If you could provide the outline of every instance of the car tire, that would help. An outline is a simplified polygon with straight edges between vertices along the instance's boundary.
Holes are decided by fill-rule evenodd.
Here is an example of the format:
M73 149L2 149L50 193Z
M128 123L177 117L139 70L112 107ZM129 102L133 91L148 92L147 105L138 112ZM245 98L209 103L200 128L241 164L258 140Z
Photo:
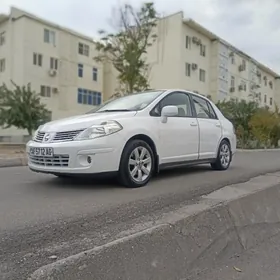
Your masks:
M132 140L127 143L123 151L120 163L119 172L119 180L122 185L128 188L136 188L141 187L147 184L150 180L154 172L155 160L153 151L149 145L145 141L141 140Z
M215 170L222 170L220 171L226 170L229 168L232 158L232 154L230 145L228 141L224 140L222 140L219 146L218 154L215 162L213 163L211 163L211 167Z

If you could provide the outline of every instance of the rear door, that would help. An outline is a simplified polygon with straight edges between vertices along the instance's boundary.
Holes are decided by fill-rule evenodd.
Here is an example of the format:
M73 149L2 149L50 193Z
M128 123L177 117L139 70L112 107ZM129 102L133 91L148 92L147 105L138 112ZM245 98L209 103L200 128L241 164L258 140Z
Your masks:
M221 123L218 118L213 108L209 102L205 99L192 94L192 98L197 119L199 127L200 134L199 159L206 159L215 158L219 143L221 139L222 135L222 128Z

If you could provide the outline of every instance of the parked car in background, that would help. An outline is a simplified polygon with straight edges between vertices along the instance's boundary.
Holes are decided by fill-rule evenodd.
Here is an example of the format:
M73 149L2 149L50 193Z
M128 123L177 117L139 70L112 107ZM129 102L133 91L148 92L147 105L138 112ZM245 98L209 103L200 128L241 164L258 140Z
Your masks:
M59 177L92 175L102 173L116 173L121 183L127 187L140 187L146 185L153 175L166 168L171 168L184 165L209 164L216 170L227 170L231 163L233 155L236 150L236 137L234 128L231 122L227 120L215 105L208 99L192 92L178 89L172 90L154 90L130 95L113 100L86 114L50 122L39 127L34 136L33 140L27 143L28 165L32 171L52 174Z

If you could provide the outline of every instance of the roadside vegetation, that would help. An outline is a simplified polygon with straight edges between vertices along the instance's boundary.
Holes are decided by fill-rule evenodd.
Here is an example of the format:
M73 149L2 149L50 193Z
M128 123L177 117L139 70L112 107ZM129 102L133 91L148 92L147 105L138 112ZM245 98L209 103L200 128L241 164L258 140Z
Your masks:
M26 86L19 86L11 80L11 88L4 84L0 86L0 127L6 129L11 127L15 127L19 129L23 129L27 131L29 136L38 128L38 126L46 122L50 119L50 111L47 110L45 104L41 104L41 99L39 94L32 90L30 84Z
M236 130L236 134L238 139L238 147L243 149L270 148L276 148L279 146L278 143L280 139L280 112L278 107L276 105L274 110L271 110L267 107L259 107L258 103L254 101L249 101L247 102L243 100L240 101L236 99L234 100L219 102L216 104L223 114L227 118L233 123Z

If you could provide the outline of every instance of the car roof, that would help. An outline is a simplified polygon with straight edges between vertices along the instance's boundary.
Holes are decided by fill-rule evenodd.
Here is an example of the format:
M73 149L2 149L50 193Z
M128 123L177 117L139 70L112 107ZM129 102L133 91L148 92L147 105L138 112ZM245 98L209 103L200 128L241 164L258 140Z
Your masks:
M176 91L180 91L189 93L201 98L203 98L207 100L208 100L210 99L204 96L194 92L190 90L182 89L178 88L174 88L170 89L170 88L168 89L155 89L152 91L162 91L166 92L167 91L171 92Z

